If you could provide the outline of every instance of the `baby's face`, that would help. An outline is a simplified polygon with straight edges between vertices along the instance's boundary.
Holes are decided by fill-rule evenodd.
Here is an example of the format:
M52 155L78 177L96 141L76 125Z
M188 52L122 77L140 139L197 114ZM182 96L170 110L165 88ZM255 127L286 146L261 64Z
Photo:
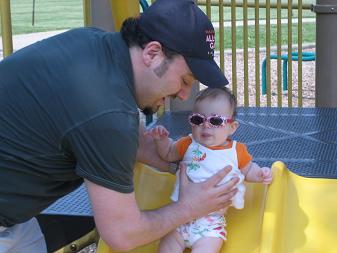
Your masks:
M208 121L203 124L198 126L192 126L192 135L194 139L202 145L211 147L218 146L222 146L226 144L228 137L234 133L237 126L237 122L227 123L223 126L219 127L213 127ZM223 116L227 118L231 118L232 112L229 101L226 100L222 97L213 99L211 98L207 98L195 104L193 112L201 114L207 117L214 115L218 115Z

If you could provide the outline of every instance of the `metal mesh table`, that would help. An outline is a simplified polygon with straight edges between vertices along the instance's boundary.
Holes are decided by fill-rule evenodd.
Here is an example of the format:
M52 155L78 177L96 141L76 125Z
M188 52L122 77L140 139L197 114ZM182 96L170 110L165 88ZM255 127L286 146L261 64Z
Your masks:
M79 188L60 199L58 200L42 212L42 214L53 215L58 215L81 216L92 216L92 211L88 195L84 184L82 184Z
M237 120L241 124L232 138L246 144L255 161L264 166L269 166L276 161L283 161L291 171L299 175L307 177L337 178L337 109L299 108L239 108ZM175 139L187 134L191 131L190 127L187 121L188 111L182 112L168 112L156 123L163 125L169 129L171 137Z

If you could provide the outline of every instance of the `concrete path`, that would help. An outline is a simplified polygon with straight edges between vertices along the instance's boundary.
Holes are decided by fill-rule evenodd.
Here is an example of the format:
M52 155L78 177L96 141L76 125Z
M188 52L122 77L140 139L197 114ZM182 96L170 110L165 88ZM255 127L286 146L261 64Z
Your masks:
M14 35L13 38L13 50L15 51L27 46L36 42L52 36L56 35L65 31L67 30L58 30L56 31L43 32L24 34L18 35ZM2 41L2 37L0 37L0 59L2 59L3 55L3 48Z

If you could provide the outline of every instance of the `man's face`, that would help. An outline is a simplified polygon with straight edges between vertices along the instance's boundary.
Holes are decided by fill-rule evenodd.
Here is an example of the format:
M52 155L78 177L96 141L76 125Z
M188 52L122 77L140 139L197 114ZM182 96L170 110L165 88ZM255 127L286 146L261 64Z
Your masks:
M164 57L156 63L151 66L152 70L152 81L151 90L148 91L149 98L147 104L142 110L144 114L151 114L157 111L160 106L164 105L165 101L165 97L178 98L182 100L187 100L190 94L193 83L196 81L191 72L183 57L179 55L172 58L173 59L168 59Z

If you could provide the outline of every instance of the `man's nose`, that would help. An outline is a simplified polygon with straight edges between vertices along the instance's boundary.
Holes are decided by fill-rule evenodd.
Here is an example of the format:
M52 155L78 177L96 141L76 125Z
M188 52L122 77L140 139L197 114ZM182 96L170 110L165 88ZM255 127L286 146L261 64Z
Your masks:
M188 99L191 93L191 91L192 87L185 87L183 88L179 91L177 95L180 99L184 101Z

